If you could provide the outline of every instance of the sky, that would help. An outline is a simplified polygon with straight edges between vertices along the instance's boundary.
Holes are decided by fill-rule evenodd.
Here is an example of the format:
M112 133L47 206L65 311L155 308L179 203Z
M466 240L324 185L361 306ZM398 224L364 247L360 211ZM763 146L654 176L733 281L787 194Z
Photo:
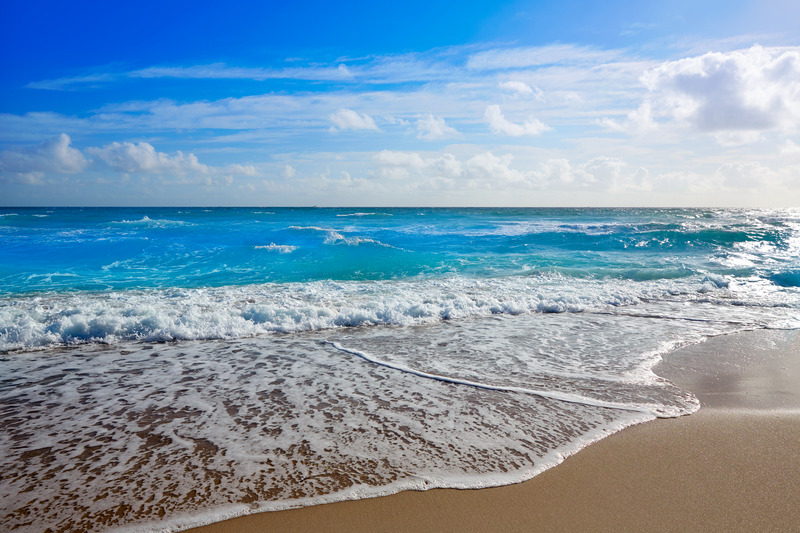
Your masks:
M792 0L729 1L540 1L268 2L142 1L134 3L39 1L0 3L0 205L9 206L685 206L800 207L800 3Z

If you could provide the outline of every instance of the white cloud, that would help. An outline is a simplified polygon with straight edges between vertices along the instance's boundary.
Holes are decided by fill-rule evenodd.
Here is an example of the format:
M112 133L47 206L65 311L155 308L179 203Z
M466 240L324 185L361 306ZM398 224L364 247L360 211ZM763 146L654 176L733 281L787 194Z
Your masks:
M520 182L525 181L526 177L524 173L510 167L514 155L508 154L501 156L497 156L490 152L485 152L476 155L467 160L465 164L465 169L467 176L473 179L485 180L493 185L499 183Z
M402 180L406 183L420 183L438 179L441 184L450 184L455 188L507 190L511 186L521 189L545 191L640 191L652 189L650 174L646 168L632 166L618 158L600 156L578 164L572 164L568 159L550 159L534 164L514 164L515 156L510 153L498 155L490 151L482 152L460 159L451 153L429 156L414 152L404 152L383 150L373 157L377 167L375 174L379 178Z
M256 176L260 175L254 165L231 164L219 170L223 172L235 175L251 176Z
M772 170L756 162L736 162L721 166L716 173L718 177L722 178L722 181L725 186L738 189L756 189L764 186L769 182L774 181L778 181L778 175Z
M800 120L800 47L769 48L754 46L750 49L720 53L712 53L665 63L644 73L640 79L650 92L646 105L652 105L654 114L687 124L700 131L718 134L718 140L732 144L755 140L758 133L772 130L795 131ZM727 135L727 132L755 132L748 135Z
M579 173L581 186L588 188L605 190L621 188L629 184L632 174L626 173L627 164L618 158L601 156L590 160L580 166Z
M531 117L521 125L507 120L502 113L499 105L488 105L485 111L485 117L492 132L498 134L502 134L510 136L539 135L543 132L549 130L549 127L537 119Z
M388 166L399 167L421 168L425 166L425 163L422 157L416 152L406 152L386 150L382 150L373 157L379 164Z
M211 167L201 163L194 154L178 151L172 154L158 152L150 143L113 142L103 147L88 147L84 153L70 146L71 142L68 135L62 134L30 147L0 153L0 173L14 173L19 181L30 183L41 183L49 173L74 174L79 172L100 173L98 179L104 179L103 174L109 171L122 173L159 174L170 177L204 176L206 184L231 184L234 175L254 177L260 175L255 166L235 163L220 167ZM87 155L93 157L91 161L87 160Z
M341 59L330 63L296 61L265 67L240 66L221 63L186 65L155 65L133 70L113 70L106 66L93 68L87 72L73 76L35 81L28 84L28 88L66 90L105 85L111 83L129 83L133 80L178 79L254 80L263 81L288 79L303 81L327 81L344 82L353 81L376 84L416 82L446 82L483 74L483 70L513 70L571 65L595 65L614 61L623 55L621 51L610 51L566 44L559 44L539 47L518 48L496 47L472 54L473 46L453 46L418 52Z
M379 130L372 117L365 113L360 114L352 109L340 108L336 112L331 114L329 118L334 125L333 130L339 129L340 130Z
M25 88L61 91L77 89L79 87L91 87L109 83L119 79L119 75L111 73L100 73L96 74L90 74L79 76L61 78L36 82L29 82Z
M648 170L641 167L633 168L626 162L618 158L603 156L599 156L591 159L581 164L576 165L565 159L550 159L541 164L532 171L529 179L535 183L536 188L545 190L600 191L635 191L651 189Z
M382 117L382 120L389 124L394 125L407 126L410 124L408 120L389 115Z
M666 194L673 193L684 194L688 192L696 193L702 190L708 181L706 177L700 174L689 171L676 171L672 172L668 172L657 175L652 181L654 191L661 194Z
M628 113L625 119L620 121L604 117L596 122L609 130L614 131L632 133L645 133L657 129L657 125L652 116L652 108L650 102L645 102L636 109Z
M800 157L800 146L795 143L791 140L787 139L784 144L780 147L779 151L779 155L784 157L795 158Z
M43 172L74 173L82 171L87 166L87 161L80 151L71 147L71 140L69 136L63 133L55 137L47 139L36 145L15 150L7 150L0 153L0 171L6 171L20 173Z
M719 145L728 147L739 146L755 142L762 138L762 133L758 131L746 130L741 130L737 131L716 131L711 134L714 139Z
M433 157L423 157L419 153L384 150L373 156L377 166L376 176L394 180L415 180L426 182L433 180L438 180L442 183L455 183L451 180L464 176L464 165L453 154L447 153Z
M133 78L171 78L194 79L247 79L261 81L272 79L285 79L335 81L346 80L352 78L353 74L344 63L335 66L280 68L275 69L229 66L223 63L215 63L207 65L198 65L183 67L150 67L130 72L126 75Z
M169 77L191 79L247 79L266 80L282 76L308 80L342 77L349 71L359 82L359 86L327 88L316 85L305 91L302 85L291 91L276 91L266 82L264 93L238 97L177 102L166 99L110 103L86 111L80 118L61 116L0 116L0 141L13 126L16 130L12 142L18 140L22 129L38 140L44 131L79 131L103 135L113 131L143 138L177 130L240 130L235 138L219 133L218 140L230 142L293 136L297 139L311 139L321 131L374 130L388 128L387 134L401 133L388 125L408 126L418 134L416 120L431 112L438 117L445 117L450 128L457 125L463 136L469 136L475 116L483 113L487 105L498 102L509 117L526 117L514 105L514 100L533 99L546 94L541 100L541 112L562 117L564 122L591 124L597 118L591 113L597 109L617 109L631 103L619 104L620 94L633 93L637 99L644 90L636 85L644 64L617 61L600 65L581 63L580 58L599 57L596 52L573 46L562 46L535 50L540 58L575 57L569 61L531 69L491 72L466 68L465 63L473 47L453 47L420 53L348 59L345 67L340 61L320 66L280 68L239 67L222 64L154 67L115 74L114 80L122 82L136 78L139 84L157 84L159 78ZM484 51L500 58L507 52L518 55L522 49L499 48ZM618 53L602 52L602 58L622 56ZM496 101L500 91L507 103Z
M235 176L237 186L265 188L261 181L243 177L265 176L264 182L285 186L293 201L318 194L308 185L324 174L333 188L363 178L376 185L374 196L357 195L338 201L395 201L397 191L429 188L452 191L492 188L499 196L454 193L451 202L515 202L516 190L538 191L532 203L557 190L560 198L592 203L594 192L606 194L612 204L619 189L646 203L651 199L641 193L671 183L706 194L681 196L668 188L662 190L671 202L698 202L755 203L768 194L781 200L795 188L786 169L799 162L800 91L799 47L734 49L728 43L703 44L703 49L723 52L664 62L623 50L607 51L568 45L533 48L467 46L396 55L338 59L324 64L296 61L255 68L221 64L156 67L135 71L79 76L54 81L51 88L71 88L103 83L132 83L157 87L157 78L252 80L265 80L263 94L216 99L212 93L187 101L102 101L69 115L52 112L0 114L0 168L8 179L51 181L54 173L83 172L69 183L96 177L120 184L114 172L161 173L161 183L210 183L220 176ZM763 192L745 188L751 183L777 183L759 168L743 166L758 159L776 171L786 185ZM346 81L350 75L358 85L294 83L285 91L265 81L286 76L308 81L326 79ZM101 147L79 151L59 139L35 144L60 131L81 131L81 143ZM430 150L428 140L459 136L443 151L376 152L382 149ZM329 130L351 139L341 151L331 148ZM443 196L409 194L406 203L442 201ZM117 143L111 141L157 138L170 145ZM611 130L642 135L632 139L599 131L598 122ZM548 128L545 121L555 129L543 142L530 142ZM725 149L758 139L765 141L746 149ZM215 167L198 162L213 151ZM622 158L627 164L596 157L609 154ZM144 175L131 178L155 183L160 179ZM731 161L742 161L739 167L717 168ZM730 197L714 196L721 190ZM644 135L659 128L658 135Z
M500 88L508 90L521 96L532 96L540 100L542 96L542 92L539 88L534 88L525 82L513 80L503 81L498 84Z
M578 63L602 63L614 60L619 56L619 52L600 50L572 45L557 44L538 47L520 48L504 48L488 50L474 54L467 60L467 69L485 70L539 67L563 63L573 64Z
M425 161L417 152L403 152L397 151L383 150L375 155L374 158L378 166L378 175L384 178L395 179L402 179L407 178L413 175L421 175L424 170L431 165Z
M418 120L417 123L418 137L431 140L451 137L460 133L457 130L447 125L444 119L430 114L428 114Z
M117 171L128 173L155 173L183 175L187 173L205 173L209 172L209 167L200 163L194 154L185 154L179 151L172 155L156 151L154 147L148 143L114 142L101 148L97 147L88 148L86 152L97 158L110 168Z
M283 68L269 68L228 66L222 62L204 65L178 66L156 66L125 72L103 72L31 82L26 85L26 88L52 90L74 90L86 87L96 87L129 79L153 79L166 78L189 79L220 79L237 80L242 79L260 81L276 79L287 79L317 81L345 81L353 79L355 75L344 63L333 66L314 66Z
M293 166L286 164L282 172L282 176L286 178L293 178L296 174L296 170Z

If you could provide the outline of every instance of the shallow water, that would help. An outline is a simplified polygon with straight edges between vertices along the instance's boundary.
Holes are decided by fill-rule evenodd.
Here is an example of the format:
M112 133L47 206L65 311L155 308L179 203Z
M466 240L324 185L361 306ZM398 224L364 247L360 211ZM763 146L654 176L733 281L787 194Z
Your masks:
M14 210L1 218L0 361L0 510L8 527L22 531L131 528L177 529L244 513L384 494L410 488L491 486L527 479L601 437L639 421L691 413L699 407L694 395L653 374L652 367L669 351L729 332L800 327L800 296L794 276L800 271L800 211L719 210Z

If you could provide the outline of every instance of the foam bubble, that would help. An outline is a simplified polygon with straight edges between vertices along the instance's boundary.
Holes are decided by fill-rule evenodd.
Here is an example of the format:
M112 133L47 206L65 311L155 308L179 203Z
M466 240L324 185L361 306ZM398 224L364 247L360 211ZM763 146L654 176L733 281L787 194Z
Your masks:
M111 224L122 225L156 227L181 226L190 224L189 223L181 220L160 219L151 219L146 215L137 220L123 220L110 222Z

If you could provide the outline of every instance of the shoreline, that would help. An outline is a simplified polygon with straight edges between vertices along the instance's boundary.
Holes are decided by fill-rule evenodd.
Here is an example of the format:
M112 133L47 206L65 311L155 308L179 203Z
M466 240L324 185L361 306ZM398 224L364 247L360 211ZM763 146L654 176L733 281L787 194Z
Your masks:
M678 419L663 419L632 426L594 444L566 459L563 463L523 483L493 488L468 490L436 489L423 492L407 491L390 496L333 503L290 510L254 514L187 530L197 533L276 531L290 532L346 530L352 532L387 531L549 531L648 530L669 531L706 530L745 531L793 531L800 522L800 510L795 502L800 489L800 459L789 448L800 439L800 414L775 415L710 408ZM764 453L759 446L770 448L771 454Z
M346 530L353 532L390 531L515 531L636 530L681 531L696 529L736 531L800 531L800 509L795 500L800 491L800 457L795 448L800 439L800 333L763 330L718 337L674 352L655 368L657 373L699 396L702 406L699 412L678 418L660 419L632 426L588 446L556 466L523 483L483 489L434 489L422 492L404 491L393 495L248 515L186 530L196 533L275 531L288 532Z

